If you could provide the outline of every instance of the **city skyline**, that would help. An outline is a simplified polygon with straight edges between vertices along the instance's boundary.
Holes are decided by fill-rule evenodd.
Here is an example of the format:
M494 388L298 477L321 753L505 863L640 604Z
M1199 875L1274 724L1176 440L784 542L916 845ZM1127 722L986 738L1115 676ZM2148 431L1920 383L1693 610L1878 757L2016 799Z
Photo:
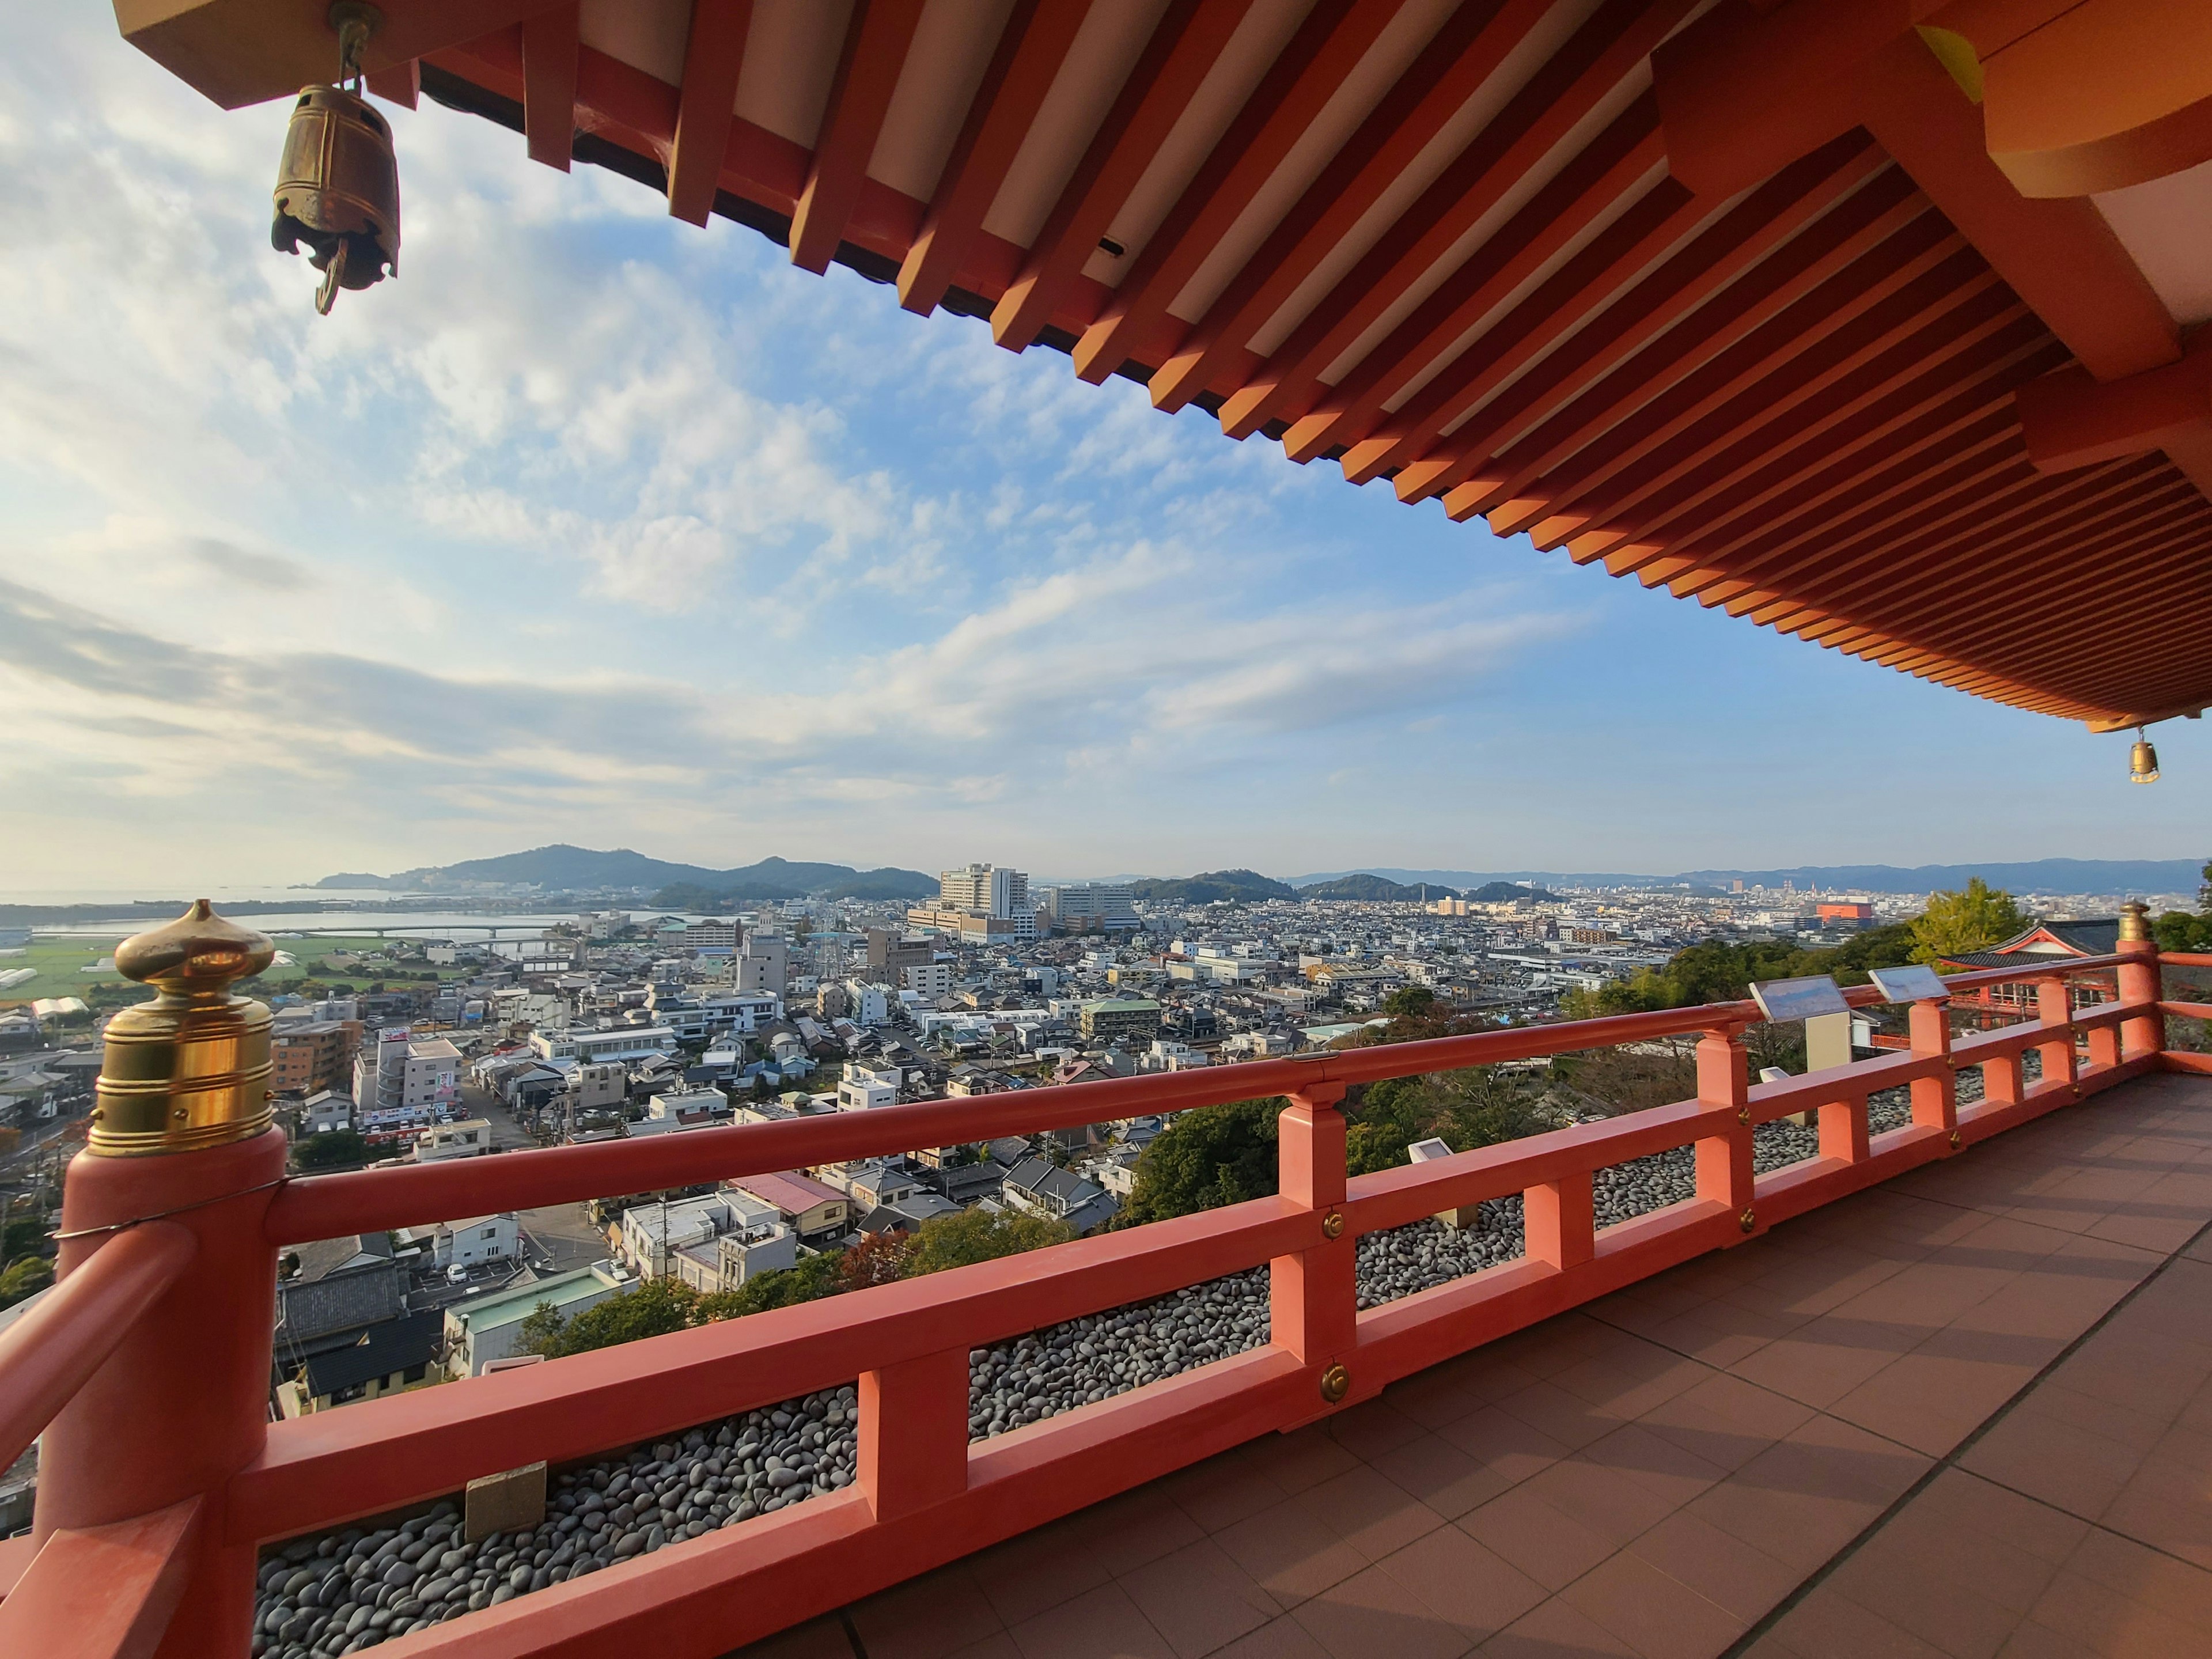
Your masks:
M2212 745L2191 722L2158 727L2166 781L2130 787L2124 733L2099 737L1827 654L1485 534L1222 436L1202 411L1158 416L1136 386L1080 386L1051 354L997 352L977 325L921 324L842 268L816 280L750 230L672 224L650 191L586 166L561 181L489 126L434 108L393 113L411 193L404 276L316 319L301 266L268 251L267 189L284 109L215 111L86 14L9 17L0 276L0 498L12 530L0 547L0 846L11 889L216 884L410 866L562 839L708 860L773 851L943 868L982 847L1028 870L1340 869L1371 856L1408 867L1625 869L1948 860L2002 835L2006 856L2196 856L2212 809Z

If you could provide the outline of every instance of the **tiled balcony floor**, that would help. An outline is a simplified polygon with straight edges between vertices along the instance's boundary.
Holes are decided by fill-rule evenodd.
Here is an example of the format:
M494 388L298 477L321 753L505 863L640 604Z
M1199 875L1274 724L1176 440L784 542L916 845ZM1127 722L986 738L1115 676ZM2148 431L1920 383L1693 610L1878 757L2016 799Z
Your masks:
M1738 1652L1761 1659L2212 1655L2212 1079L2153 1076L1410 1379L1322 1426L1256 1442L760 1644L751 1659L1449 1659L1469 1652L1522 1659L1697 1659Z

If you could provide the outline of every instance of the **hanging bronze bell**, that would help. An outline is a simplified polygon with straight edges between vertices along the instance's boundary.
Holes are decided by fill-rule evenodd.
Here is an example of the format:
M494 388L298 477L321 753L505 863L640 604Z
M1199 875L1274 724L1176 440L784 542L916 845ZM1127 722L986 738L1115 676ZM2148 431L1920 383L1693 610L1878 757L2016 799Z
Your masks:
M301 89L292 112L274 195L273 245L280 252L296 252L302 240L310 247L312 265L325 274L316 301L318 311L328 314L339 289L365 289L396 270L400 234L396 155L390 125L362 95L340 87L314 84Z

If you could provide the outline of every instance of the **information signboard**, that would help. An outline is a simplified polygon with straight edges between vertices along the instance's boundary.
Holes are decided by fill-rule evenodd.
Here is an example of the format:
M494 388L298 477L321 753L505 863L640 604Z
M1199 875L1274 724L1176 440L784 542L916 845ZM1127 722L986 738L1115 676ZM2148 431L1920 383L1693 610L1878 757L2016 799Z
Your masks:
M1752 984L1751 990L1763 1013L1771 1021L1797 1020L1848 1012L1849 1006L1832 976L1818 975Z
M1941 976L1925 964L1913 964L1870 969L1869 976L1887 1002L1902 1003L1944 997L1949 994Z

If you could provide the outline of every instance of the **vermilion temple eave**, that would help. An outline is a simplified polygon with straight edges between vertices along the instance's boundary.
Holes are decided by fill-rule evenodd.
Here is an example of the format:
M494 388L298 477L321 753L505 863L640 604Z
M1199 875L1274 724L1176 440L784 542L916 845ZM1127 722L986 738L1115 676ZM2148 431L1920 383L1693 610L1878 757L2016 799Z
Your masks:
M892 287L901 305L987 317L1000 345L1066 349L1083 379L1138 378L1164 410L1199 404L1237 438L1257 437L1571 557L1815 642L1992 699L2110 728L2201 711L2212 677L2191 644L2212 624L2212 353L2191 344L2208 311L2195 230L2212 209L2212 15L2142 0L1510 0L1496 4L1188 0L1163 4L643 0L621 9L517 0L389 0L363 56L370 92L413 105L420 95L520 129L532 159L605 164L664 190L678 217L722 212L783 243L811 270L836 260ZM116 0L123 34L226 108L283 95L332 73L335 36L307 0Z

